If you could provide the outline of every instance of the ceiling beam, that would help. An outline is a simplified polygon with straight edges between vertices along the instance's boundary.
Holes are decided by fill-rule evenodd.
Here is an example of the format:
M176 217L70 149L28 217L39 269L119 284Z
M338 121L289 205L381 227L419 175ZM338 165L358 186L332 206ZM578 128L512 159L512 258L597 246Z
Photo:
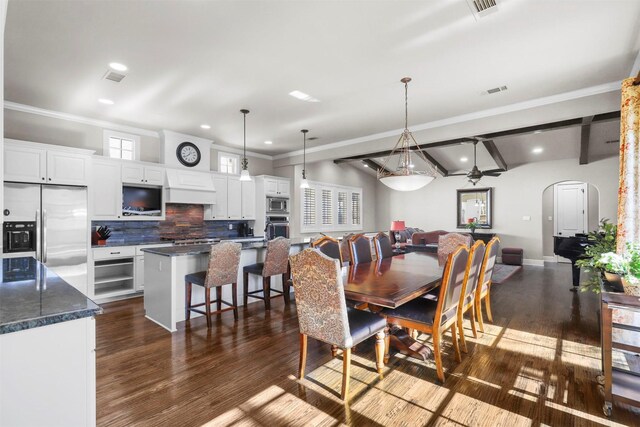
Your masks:
M387 169L385 168L381 165L374 161L370 159L363 159L362 162L364 163L370 168L376 171L381 170L385 173L392 173Z
M361 155L357 155L334 160L334 163L342 163L349 162L355 160L359 160L386 157L391 154L391 150L383 150L385 151L380 151ZM468 142L475 141L471 138L457 138L454 139L419 145L420 149L424 151L427 147L429 148L433 148L451 145L456 145ZM415 151L417 148L412 145L411 150Z
M496 163L498 167L506 171L508 168L506 162L502 156L493 140L482 140L483 144L486 149Z
M582 119L581 133L580 150L579 164L584 165L589 163L589 149L591 124L595 116L589 116Z
M448 176L449 172L449 171L432 156L425 150L423 148L422 152L430 163L434 166L435 166L438 172L444 177Z

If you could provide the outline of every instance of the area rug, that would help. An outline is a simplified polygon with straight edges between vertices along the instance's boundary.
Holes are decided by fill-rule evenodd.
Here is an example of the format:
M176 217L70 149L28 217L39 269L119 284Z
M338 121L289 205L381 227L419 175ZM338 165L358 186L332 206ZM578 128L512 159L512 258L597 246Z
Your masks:
M495 264L492 279L492 283L497 284L502 284L513 275L522 269L522 266L518 266L502 264Z

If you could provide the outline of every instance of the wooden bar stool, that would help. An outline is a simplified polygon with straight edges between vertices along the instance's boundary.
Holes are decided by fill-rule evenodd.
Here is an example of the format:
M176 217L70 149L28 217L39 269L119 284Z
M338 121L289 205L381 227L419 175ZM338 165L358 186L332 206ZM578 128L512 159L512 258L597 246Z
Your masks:
M290 240L283 237L279 237L267 242L267 249L264 262L246 266L243 268L244 288L244 304L246 307L249 297L263 300L265 304L265 309L270 311L270 299L283 295L286 303L290 303L290 287L288 263L290 248ZM263 277L263 289L249 292L248 287L249 273ZM271 276L282 275L283 291L271 289ZM277 295L270 295L273 290ZM262 293L262 296L256 295Z
M186 320L190 320L190 314L192 311L206 316L207 323L207 327L211 328L211 315L222 312L232 310L234 311L234 319L238 320L237 287L237 281L240 259L242 245L240 243L224 242L212 246L209 258L208 270L185 275L186 296L185 294L185 316ZM192 294L192 285L204 286L205 294L205 302L193 305L191 304ZM232 284L232 303L222 300L222 286ZM212 303L210 294L211 288L216 288L216 298L217 310L211 312L211 305ZM194 307L206 306L204 312ZM229 307L222 308L222 302Z

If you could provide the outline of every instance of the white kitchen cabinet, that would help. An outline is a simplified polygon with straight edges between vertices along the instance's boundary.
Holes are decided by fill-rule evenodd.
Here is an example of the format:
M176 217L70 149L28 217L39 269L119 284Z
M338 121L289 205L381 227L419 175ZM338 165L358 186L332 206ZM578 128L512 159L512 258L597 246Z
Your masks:
M6 143L4 153L4 180L9 181L33 183L46 183L46 164L47 158L45 149L19 147L7 144Z
M242 215L242 186L239 177L235 176L229 176L227 180L227 219L241 219Z
M29 142L25 141L5 140L4 159L4 181L48 184L77 185L83 186L88 184L89 178L89 155L90 151L74 149L51 149L49 145Z
M136 163L122 162L122 183L141 184L164 186L164 169L160 167L147 166Z
M242 199L241 205L242 219L249 220L255 220L256 216L256 201L255 197L256 191L256 187L255 180L250 181L245 181L241 182L241 201Z
M216 191L216 204L208 207L205 213L206 219L221 220L227 219L227 175L214 175L213 178Z
M92 207L91 220L117 220L121 219L122 205L122 182L120 176L121 166L119 161L93 158L92 178L93 177L90 189Z
M289 180L272 178L265 178L264 183L265 195L273 197L290 197L290 184Z
M89 172L89 157L85 155L61 151L47 150L47 183L51 184L70 185L75 185L84 186L88 184Z
M135 291L144 291L144 255L140 256L135 256Z

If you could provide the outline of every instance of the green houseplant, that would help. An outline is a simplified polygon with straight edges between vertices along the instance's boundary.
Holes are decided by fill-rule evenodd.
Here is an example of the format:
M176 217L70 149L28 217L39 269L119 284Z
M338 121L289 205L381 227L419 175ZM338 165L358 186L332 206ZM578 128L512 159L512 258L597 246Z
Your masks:
M593 231L588 234L588 238L589 246L586 248L584 256L575 263L586 272L592 272L588 280L582 283L581 291L586 291L590 290L596 293L600 293L600 276L604 275L605 269L598 263L602 255L606 253L615 252L616 248L617 225L611 223L607 218L603 218L600 222L598 230Z
M474 234L476 229L479 227L479 223L477 222L473 219L469 219L467 224L464 227L471 230L471 234Z
M616 280L620 280L626 294L640 296L640 245L627 244L626 251L622 254L618 254L614 252L603 253L596 262L597 267L605 271L605 276L610 283Z

